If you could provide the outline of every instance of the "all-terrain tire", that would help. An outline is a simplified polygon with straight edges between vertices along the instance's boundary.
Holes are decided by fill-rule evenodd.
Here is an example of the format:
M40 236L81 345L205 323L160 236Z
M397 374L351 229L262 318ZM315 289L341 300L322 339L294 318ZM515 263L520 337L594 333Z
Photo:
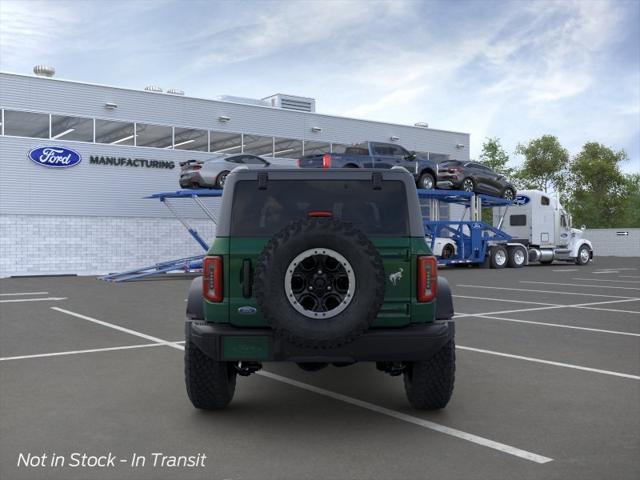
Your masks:
M411 406L418 409L442 409L447 405L453 393L455 377L455 342L453 338L442 347L432 358L426 361L407 362L404 374L404 383L406 395Z
M293 344L307 348L327 349L346 344L354 340L370 328L384 302L385 286L385 276L382 260L376 248L363 232L350 223L331 218L308 218L292 222L275 235L266 245L259 258L255 273L255 296L263 316L274 330L275 335ZM355 290L346 308L330 318L311 318L294 308L285 291L285 276L294 258L306 250L323 248L332 250L344 257L352 267L355 280Z
M188 333L185 344L185 380L187 393L194 407L205 410L214 410L226 407L232 401L235 391L237 372L233 363L215 361L202 352L191 340Z

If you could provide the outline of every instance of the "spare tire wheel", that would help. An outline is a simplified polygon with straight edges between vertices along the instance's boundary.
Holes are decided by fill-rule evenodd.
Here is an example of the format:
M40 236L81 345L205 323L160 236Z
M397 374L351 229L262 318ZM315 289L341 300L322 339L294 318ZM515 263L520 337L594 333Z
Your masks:
M349 343L370 328L383 303L385 287L383 263L378 251L365 234L350 223L330 218L309 218L292 222L275 235L264 248L258 261L255 277L256 300L266 320L278 336L296 345L309 348L332 348Z

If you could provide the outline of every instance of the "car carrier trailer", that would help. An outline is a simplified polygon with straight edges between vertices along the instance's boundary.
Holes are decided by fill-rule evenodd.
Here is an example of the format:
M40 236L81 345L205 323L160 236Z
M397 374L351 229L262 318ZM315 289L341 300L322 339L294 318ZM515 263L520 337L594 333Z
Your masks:
M583 238L584 229L571 229L571 218L557 201L545 193L537 191L521 191L514 201L471 192L440 190L418 190L423 212L425 235L440 265L481 265L497 268L511 267L517 268L536 262L548 264L555 260L574 262L582 266L593 259L592 243ZM461 220L440 220L440 203L462 206ZM492 209L493 225L482 221L482 208Z

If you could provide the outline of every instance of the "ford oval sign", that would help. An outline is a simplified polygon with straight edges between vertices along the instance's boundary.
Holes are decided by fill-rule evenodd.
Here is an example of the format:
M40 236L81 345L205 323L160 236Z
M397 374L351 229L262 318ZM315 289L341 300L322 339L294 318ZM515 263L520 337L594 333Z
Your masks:
M530 198L528 196L524 195L517 195L516 198L513 203L515 204L513 205L525 205L530 202Z
M31 150L28 155L29 159L35 163L46 167L55 168L67 168L72 167L80 163L82 159L81 155L75 151L67 148L49 146L47 147L39 147Z

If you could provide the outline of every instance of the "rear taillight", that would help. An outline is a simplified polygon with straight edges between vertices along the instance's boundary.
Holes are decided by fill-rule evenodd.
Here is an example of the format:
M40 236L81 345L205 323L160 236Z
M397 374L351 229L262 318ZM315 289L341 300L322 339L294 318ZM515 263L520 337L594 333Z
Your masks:
M203 294L205 299L211 302L222 302L223 298L223 274L222 270L223 266L222 261L222 257L216 256L211 257L205 257L203 264Z
M327 169L331 167L331 155L329 154L324 154L322 158L322 167L323 169Z
M419 302L430 302L437 296L437 261L435 257L431 256L423 256L418 257L417 300Z
M463 169L456 167L452 168L450 168L447 170L451 173L456 173L461 171Z
M200 170L202 167L202 165L196 164L198 165L193 165L191 168L191 169L196 170Z

